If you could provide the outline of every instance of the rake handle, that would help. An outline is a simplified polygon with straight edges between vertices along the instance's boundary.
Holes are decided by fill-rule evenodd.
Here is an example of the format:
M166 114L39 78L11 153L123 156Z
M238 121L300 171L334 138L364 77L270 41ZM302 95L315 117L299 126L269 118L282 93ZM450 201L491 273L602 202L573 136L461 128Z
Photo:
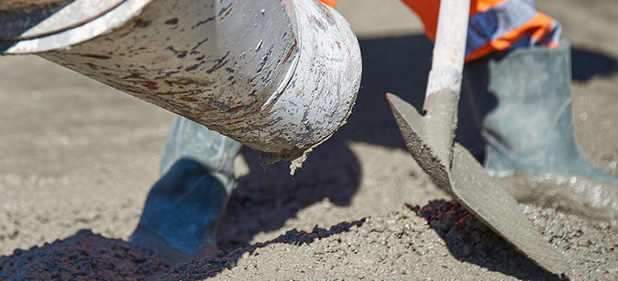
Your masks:
M457 109L461 87L462 73L465 56L465 50L469 18L470 0L441 0L436 37L433 52L432 65L429 75L423 108L427 122L428 142L434 144L433 149L446 168L451 166L454 137L455 130L457 125Z

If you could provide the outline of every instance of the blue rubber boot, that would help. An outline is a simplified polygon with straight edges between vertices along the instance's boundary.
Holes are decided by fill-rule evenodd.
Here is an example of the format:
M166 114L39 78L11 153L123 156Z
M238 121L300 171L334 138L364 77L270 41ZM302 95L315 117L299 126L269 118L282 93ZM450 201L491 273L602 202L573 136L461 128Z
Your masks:
M203 126L182 117L176 116L166 143L161 165L161 177L148 194L140 221L130 240L133 244L153 251L162 258L171 262L191 260L209 255L217 249L216 238L217 225L225 208L230 193L235 183L233 162L241 147L241 144Z
M571 62L570 45L568 41L563 40L557 48L522 48L502 53L496 53L478 61L467 64L464 71L464 89L474 102L480 117L481 133L485 141L485 167L490 174L497 176L506 176L518 171L530 174L578 175L598 181L618 184L618 178L600 170L590 163L583 154L578 144L574 133L571 91Z

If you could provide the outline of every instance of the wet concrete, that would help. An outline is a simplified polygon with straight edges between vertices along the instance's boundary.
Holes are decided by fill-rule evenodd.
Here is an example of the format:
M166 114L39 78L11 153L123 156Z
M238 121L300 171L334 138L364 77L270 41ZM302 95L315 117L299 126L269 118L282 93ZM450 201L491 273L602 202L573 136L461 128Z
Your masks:
M5 280L151 280L169 269L169 265L147 251L134 247L129 242L113 239L107 239L88 230L82 230L70 238L37 247L32 248L27 251L17 249L11 256L0 258L0 279Z
M164 274L205 273L209 263L226 263L223 258L237 250L273 240L296 228L291 241L310 235L315 227L328 230L333 225L367 219L361 226L351 226L349 230L307 243L271 243L241 257L214 275L221 280L306 280L310 279L355 280L361 279L398 280L454 279L467 280L556 280L557 276L549 275L490 233L450 201L449 195L435 187L406 151L383 94L393 92L416 105L421 105L432 46L421 34L419 23L398 1L340 0L340 8L360 35L364 61L363 86L348 123L331 139L315 150L291 180L288 165L276 164L263 171L254 152L245 149L237 160L238 186L234 191L219 233L222 256L170 267ZM136 225L148 190L157 179L160 154L172 117L166 112L38 59L12 57L0 60L0 193L0 262L15 269L29 266L26 262L16 263L15 249L22 249L20 256L45 257L54 247L40 248L46 243L69 241L83 228L102 235L78 235L113 252L125 249L115 244L126 241ZM552 0L538 2L542 10L559 18L574 48L598 55L603 64L587 65L587 69L573 85L576 130L584 151L594 164L610 173L617 174L618 144L616 87L618 74L610 68L594 65L616 65L618 34L612 31L618 6L601 1ZM567 276L572 280L613 280L618 274L617 233L607 221L590 220L550 208L524 205L526 216L548 241L565 253L571 269ZM427 210L444 208L444 212L424 217L405 205ZM447 221L461 218L472 232L464 232ZM123 267L132 263L123 258ZM443 200L428 205L434 198Z
M618 272L618 260L615 256L616 236L607 223L591 222L576 216L538 207L527 207L525 214L554 246L558 247L567 258L569 269L566 277L553 275L534 264L493 232L455 201L435 200L424 206L401 206L398 211L386 215L339 223L327 228L316 226L310 231L289 230L273 239L225 252L217 252L212 256L186 263L170 265L159 260L150 253L136 248L121 240L103 238L88 231L81 231L72 237L26 251L18 250L11 255L0 258L0 276L5 280L38 279L139 280L202 280L213 277L218 280L248 280L330 279L338 280L379 279L383 280L404 279L450 279L457 275L457 280L611 280Z
M510 194L520 202L560 210L569 213L576 214L582 217L592 220L604 221L610 223L614 228L618 227L618 186L610 183L597 181L586 177L574 175L554 175L550 174L538 175L529 175L517 173L511 176L502 178L498 180Z

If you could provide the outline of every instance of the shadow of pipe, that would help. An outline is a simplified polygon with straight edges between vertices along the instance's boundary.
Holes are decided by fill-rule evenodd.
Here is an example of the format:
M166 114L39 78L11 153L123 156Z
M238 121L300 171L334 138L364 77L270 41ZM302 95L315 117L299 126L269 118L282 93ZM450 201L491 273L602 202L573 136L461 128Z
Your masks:
M361 173L360 164L345 142L337 139L326 143L314 150L302 169L298 170L294 177L289 176L289 168L287 163L281 163L270 166L264 170L260 167L259 160L255 152L245 149L241 152L249 166L251 172L246 176L239 178L237 186L233 191L219 227L219 247L227 252L241 246L248 246L257 233L277 230L284 226L287 220L296 217L299 211L309 206L327 199L334 204L340 206L349 205L360 184Z

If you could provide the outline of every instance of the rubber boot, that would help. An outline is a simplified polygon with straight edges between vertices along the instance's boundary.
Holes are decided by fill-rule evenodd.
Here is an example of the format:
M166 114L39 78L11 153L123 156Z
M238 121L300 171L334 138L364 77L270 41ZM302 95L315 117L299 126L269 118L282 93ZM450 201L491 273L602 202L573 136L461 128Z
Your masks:
M534 174L580 175L594 180L618 184L618 178L601 171L588 161L579 147L574 133L571 91L571 64L570 45L568 41L562 40L557 48L520 48L512 51L493 54L486 58L467 64L464 71L464 88L479 113L481 133L486 143L484 165L489 173L496 176L508 176L517 171Z
M140 221L130 240L133 244L153 251L162 258L171 262L190 260L208 255L217 250L216 239L217 226L228 200L229 195L235 183L233 162L241 147L241 144L203 126L182 117L176 116L167 140L161 163L161 177L148 194Z

